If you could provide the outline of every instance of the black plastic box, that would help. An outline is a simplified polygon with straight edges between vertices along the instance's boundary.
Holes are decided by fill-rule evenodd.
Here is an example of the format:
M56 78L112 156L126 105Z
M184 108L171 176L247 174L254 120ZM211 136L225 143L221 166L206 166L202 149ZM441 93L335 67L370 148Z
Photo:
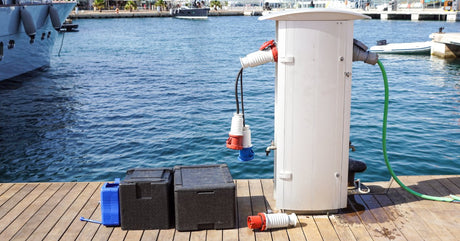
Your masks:
M172 186L173 174L172 168L157 168L153 169L129 169L125 178L120 184L119 190L121 229L126 230L155 229L166 229L174 227L173 184Z
M174 169L174 192L176 229L180 231L185 231L207 229L219 229L234 228L236 223L235 192L235 185L226 163L221 165L191 166L176 166Z

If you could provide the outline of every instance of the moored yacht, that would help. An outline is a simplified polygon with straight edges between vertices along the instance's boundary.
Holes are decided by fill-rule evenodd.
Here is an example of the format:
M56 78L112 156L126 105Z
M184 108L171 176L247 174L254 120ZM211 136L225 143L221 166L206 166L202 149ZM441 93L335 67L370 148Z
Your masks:
M205 6L204 2L201 2L194 0L191 6L182 6L175 8L171 9L171 13L173 17L179 18L198 19L207 19L210 8Z
M64 19L69 15L76 3L77 2L62 2L40 1L38 4L37 1L0 0L0 81L7 79L50 65L50 57L55 41Z

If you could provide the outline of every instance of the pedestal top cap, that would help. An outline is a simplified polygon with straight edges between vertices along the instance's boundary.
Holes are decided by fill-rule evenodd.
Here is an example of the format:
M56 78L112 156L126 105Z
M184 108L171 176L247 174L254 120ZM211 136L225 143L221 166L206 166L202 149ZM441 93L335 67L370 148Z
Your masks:
M349 20L370 19L371 17L358 13L346 10L327 8L307 8L305 9L300 9L288 10L277 12L271 13L265 16L259 17L259 20L265 20L288 21L345 21Z

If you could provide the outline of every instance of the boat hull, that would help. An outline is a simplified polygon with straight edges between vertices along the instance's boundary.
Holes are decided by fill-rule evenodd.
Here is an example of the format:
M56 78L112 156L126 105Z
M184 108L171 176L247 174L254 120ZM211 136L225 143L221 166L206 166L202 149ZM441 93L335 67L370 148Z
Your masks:
M21 6L1 6L0 9L0 70L0 81L12 78L31 71L45 67L50 66L50 57L58 32L53 28L49 14L49 5L45 4L35 4L31 5L23 5L26 11L30 13L36 28L36 34L33 42L24 29L23 23L20 17ZM68 2L64 3L54 3L53 5L57 10L59 15L59 19L63 21L69 14L75 5L75 2Z
M210 8L180 8L178 9L173 9L172 11L172 15L177 18L194 19L204 19L208 18L208 14L210 10Z
M380 54L425 54L429 55L431 51L431 42L427 42L403 43L390 44L373 46L369 50L369 51Z

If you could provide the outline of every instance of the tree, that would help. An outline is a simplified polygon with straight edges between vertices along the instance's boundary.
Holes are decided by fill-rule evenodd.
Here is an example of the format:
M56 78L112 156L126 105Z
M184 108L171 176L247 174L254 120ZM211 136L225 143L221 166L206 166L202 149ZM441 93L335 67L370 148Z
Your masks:
M157 0L154 4L154 6L157 6L158 8L158 6L162 8L165 8L166 6L166 2L163 0Z
M136 3L132 1L128 1L125 6L125 8L124 6L125 10L129 10L131 12L132 10L136 10L137 8L137 7Z
M210 6L216 10L218 9L216 8L222 8L222 6L221 2L216 0L212 0L211 2L210 0Z
M105 1L103 0L95 0L93 4L93 6L100 10L101 13L102 11L102 9L105 5Z

